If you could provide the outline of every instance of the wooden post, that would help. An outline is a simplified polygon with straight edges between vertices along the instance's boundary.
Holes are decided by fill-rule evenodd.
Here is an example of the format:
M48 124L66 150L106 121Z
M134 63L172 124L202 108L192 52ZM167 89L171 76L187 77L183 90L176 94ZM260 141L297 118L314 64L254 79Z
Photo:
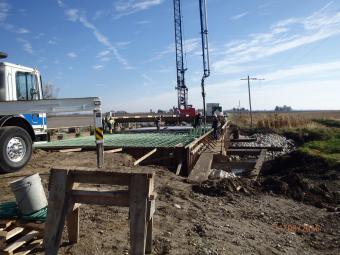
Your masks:
M148 219L147 229L146 244L145 253L147 254L151 254L152 252L153 233L153 216L149 221Z
M71 244L73 244L78 243L79 239L79 212L80 208L78 207L73 210L67 215L67 227L69 240Z
M132 255L144 255L146 247L146 238L147 226L146 222L147 210L147 197L149 190L148 179L144 176L132 175L131 178L130 187L129 185L130 191L129 205L130 209L130 238L131 246L130 250Z
M69 186L68 177L68 170L60 170L52 169L50 179L50 187L48 208L48 212L47 219L45 224L47 231L45 231L44 240L45 254L50 255L57 255L59 247L61 240L63 229L65 222L65 216L67 209L67 190Z

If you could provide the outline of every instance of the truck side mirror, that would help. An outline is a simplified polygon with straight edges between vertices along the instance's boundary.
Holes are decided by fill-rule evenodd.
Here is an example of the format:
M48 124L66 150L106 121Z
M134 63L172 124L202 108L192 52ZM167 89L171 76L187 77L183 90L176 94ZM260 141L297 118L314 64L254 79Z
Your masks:
M35 95L38 95L38 93L37 89L33 88L31 88L30 91L31 99L33 99Z

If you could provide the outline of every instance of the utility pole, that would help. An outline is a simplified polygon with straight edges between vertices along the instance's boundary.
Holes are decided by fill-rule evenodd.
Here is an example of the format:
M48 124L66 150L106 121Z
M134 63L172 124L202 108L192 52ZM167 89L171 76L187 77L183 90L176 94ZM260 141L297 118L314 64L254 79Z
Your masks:
M247 80L248 82L248 89L249 99L250 115L251 125L251 129L253 126L253 120L252 111L251 96L250 84L250 80L264 80L266 79L258 78L251 78L248 74L247 78L243 78L240 80Z

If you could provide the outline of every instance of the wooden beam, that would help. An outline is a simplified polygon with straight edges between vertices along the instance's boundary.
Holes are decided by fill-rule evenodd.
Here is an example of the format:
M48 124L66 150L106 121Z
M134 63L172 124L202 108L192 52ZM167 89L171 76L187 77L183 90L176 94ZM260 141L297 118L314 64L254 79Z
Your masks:
M154 174L151 170L132 170L128 171L116 170L94 171L89 168L81 168L77 167L79 168L74 168L69 170L69 175L75 183L98 184L121 185L129 185L131 176L131 174L138 174L145 175L149 178L153 178Z
M130 207L130 239L131 245L130 250L130 254L135 255L144 255L146 248L147 224L147 198L149 190L149 184L147 179L140 176L135 175L131 177L130 190L129 209Z
M257 140L257 138L240 138L238 139L230 139L230 142L234 142L232 143L239 142L256 142Z
M72 190L71 193L72 200L76 203L90 204L94 205L98 205L119 206L124 207L129 206L129 193L127 190L111 191L105 191L103 192L99 191L77 190Z
M50 193L49 191L48 212L47 219L45 224L44 243L45 253L51 255L57 255L62 236L63 228L65 224L65 219L67 210L68 202L68 198L66 195L71 185L70 186L68 175L68 171L59 169L52 169L51 171L49 187Z
M15 228L9 231L0 231L0 248L3 248L3 246L7 240L8 240L24 231L24 228L22 227L15 227Z
M151 254L152 252L153 235L153 218L152 218L148 220L147 227L146 245L145 249L145 253L147 254Z
M197 144L197 148L196 146L193 150L192 148L191 154L195 154L205 145L202 143L198 145Z
M103 152L106 154L108 154L115 153L123 151L123 148L119 148L115 149L106 151Z
M250 177L255 180L256 180L261 170L266 157L267 150L262 150L260 155L257 161L253 170L250 174Z
M134 166L138 165L140 163L147 158L153 154L157 151L157 148L156 148L152 150L140 158L134 162Z
M69 213L68 213L66 221L67 223L68 237L71 244L73 244L78 243L79 239L79 213L80 207L78 207Z
M279 147L263 146L230 146L229 149L261 149L259 150L266 149L268 151L282 151L283 149L283 147Z
M180 162L177 167L176 170L176 175L179 175L181 171L182 167L182 162Z
M211 135L213 131L212 129L206 133L202 136L197 139L196 139L192 142L189 144L184 147L186 148L190 148L190 149L194 147L195 145L203 140L207 137Z
M82 150L82 148L73 148L71 149L63 149L58 151L62 153L73 152L81 152Z

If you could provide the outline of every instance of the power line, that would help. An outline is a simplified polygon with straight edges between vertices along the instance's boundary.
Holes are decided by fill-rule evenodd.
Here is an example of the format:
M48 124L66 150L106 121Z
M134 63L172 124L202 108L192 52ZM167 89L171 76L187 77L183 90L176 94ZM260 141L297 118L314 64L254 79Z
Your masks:
M266 80L262 78L260 78L250 77L248 74L247 78L243 78L239 80L247 80L248 82L248 88L249 100L250 114L251 126L252 129L253 125L253 119L252 112L251 97L250 82L250 80L257 80L261 81L262 80Z

